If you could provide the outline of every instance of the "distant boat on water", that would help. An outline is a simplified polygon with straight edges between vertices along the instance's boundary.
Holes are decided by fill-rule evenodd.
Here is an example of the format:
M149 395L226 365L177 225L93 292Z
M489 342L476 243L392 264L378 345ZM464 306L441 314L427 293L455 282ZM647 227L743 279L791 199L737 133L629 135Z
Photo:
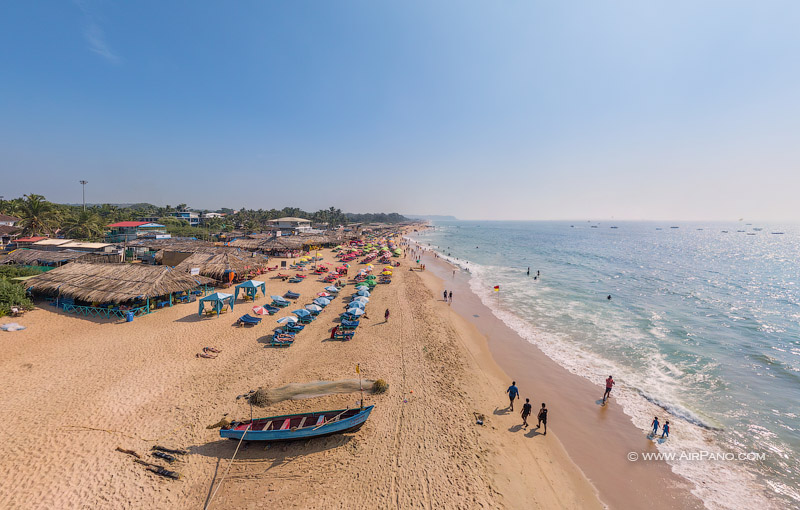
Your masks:
M705 229L701 228L698 228L695 230L699 231L703 231Z
M782 235L785 233L783 232L773 232L770 234L777 235Z
M591 228L598 228L598 226L594 225L592 225Z
M737 230L737 233L741 233L745 232L745 230Z
M762 231L763 229L758 227L754 227L753 230L756 231Z
M720 232L724 233L729 233L729 231L727 230L724 230Z
M660 227L656 227L656 230L664 230Z
M619 227L615 226L612 226L609 228L613 229L617 229Z
M672 226L669 228L673 229L677 229L680 227L676 226Z

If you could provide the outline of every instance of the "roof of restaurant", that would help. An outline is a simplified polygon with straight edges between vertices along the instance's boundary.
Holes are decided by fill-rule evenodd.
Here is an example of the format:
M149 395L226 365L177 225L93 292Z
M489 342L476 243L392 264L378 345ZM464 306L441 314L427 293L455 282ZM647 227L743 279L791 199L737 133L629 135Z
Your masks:
M124 222L119 222L112 224L107 225L107 227L138 227L145 226L160 227L164 227L164 225L159 224L151 222L137 221L122 221Z

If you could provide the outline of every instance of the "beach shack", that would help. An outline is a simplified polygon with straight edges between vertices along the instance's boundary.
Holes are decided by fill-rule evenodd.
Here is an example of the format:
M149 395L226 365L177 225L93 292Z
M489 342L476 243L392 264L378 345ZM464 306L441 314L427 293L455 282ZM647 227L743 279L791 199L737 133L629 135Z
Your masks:
M198 315L202 316L204 312L208 315L214 315L218 316L227 311L229 306L231 311L233 310L234 300L234 295L220 292L216 292L199 300L199 310ZM205 308L205 304L210 304L210 309L206 310Z
M119 243L134 240L144 236L151 236L166 235L166 226L157 223L144 221L125 221L107 225L110 230L106 235L106 240L110 243Z
M262 281L252 280L248 280L235 286L234 299L238 299L238 295L240 291L248 298L253 301L254 301L258 294L258 290L261 289L262 295L266 296L266 283Z
M191 301L193 297L206 295L213 280L197 275L193 275L164 266L151 266L139 264L118 264L86 263L76 261L26 280L26 287L31 294L47 298L50 303L65 312L94 317L111 318L115 317L131 319L135 316L147 314L156 309L175 304L180 301Z

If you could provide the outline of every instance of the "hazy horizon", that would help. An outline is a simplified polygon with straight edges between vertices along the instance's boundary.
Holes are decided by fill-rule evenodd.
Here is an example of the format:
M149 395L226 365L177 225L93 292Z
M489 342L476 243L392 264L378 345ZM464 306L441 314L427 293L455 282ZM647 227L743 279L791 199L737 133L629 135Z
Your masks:
M3 78L0 82L0 165L5 199L36 192L57 203L81 202L80 179L86 179L86 202L178 204L200 209L296 207L311 211L333 206L348 212L393 212L486 220L727 221L800 222L795 190L800 188L800 98L796 92L800 86L800 4L793 2L611 2L496 4L470 1L452 5L415 1L392 5L353 0L327 4L246 2L232 6L206 2L175 4L150 1L120 3L98 0L10 2L0 7Z

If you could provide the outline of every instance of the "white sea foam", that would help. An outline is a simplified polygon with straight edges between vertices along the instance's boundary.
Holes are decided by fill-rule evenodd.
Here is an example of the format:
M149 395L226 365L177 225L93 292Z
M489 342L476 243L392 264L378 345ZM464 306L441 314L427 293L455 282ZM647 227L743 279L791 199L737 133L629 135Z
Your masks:
M680 388L676 383L676 376L682 375L682 370L656 351L648 353L650 357L643 374L619 365L595 352L591 352L574 342L563 332L541 330L514 312L515 303L501 300L499 305L493 286L499 283L502 289L513 286L514 282L502 276L504 268L485 266L437 252L440 258L470 273L469 287L492 312L497 317L527 341L537 346L543 353L574 374L588 379L600 387L608 374L614 374L617 381L625 381L625 386L617 386L614 397L634 424L645 433L649 429L652 416L667 413L672 425L672 433L668 441L656 442L658 450L665 453L697 452L702 451L721 456L727 453L713 440L720 427L714 420L680 404ZM752 508L765 509L780 507L764 495L757 475L738 462L689 461L676 459L669 462L673 471L694 484L693 493L702 500L707 508L714 510ZM794 498L798 491L777 483L770 483L773 490ZM579 313L579 303L558 303L573 317ZM654 313L652 319L658 332L653 334L659 338L664 331L659 323L661 317ZM546 299L548 290L539 288L535 299ZM608 326L610 335L625 336L611 330L612 326ZM601 322L597 316L588 320Z

